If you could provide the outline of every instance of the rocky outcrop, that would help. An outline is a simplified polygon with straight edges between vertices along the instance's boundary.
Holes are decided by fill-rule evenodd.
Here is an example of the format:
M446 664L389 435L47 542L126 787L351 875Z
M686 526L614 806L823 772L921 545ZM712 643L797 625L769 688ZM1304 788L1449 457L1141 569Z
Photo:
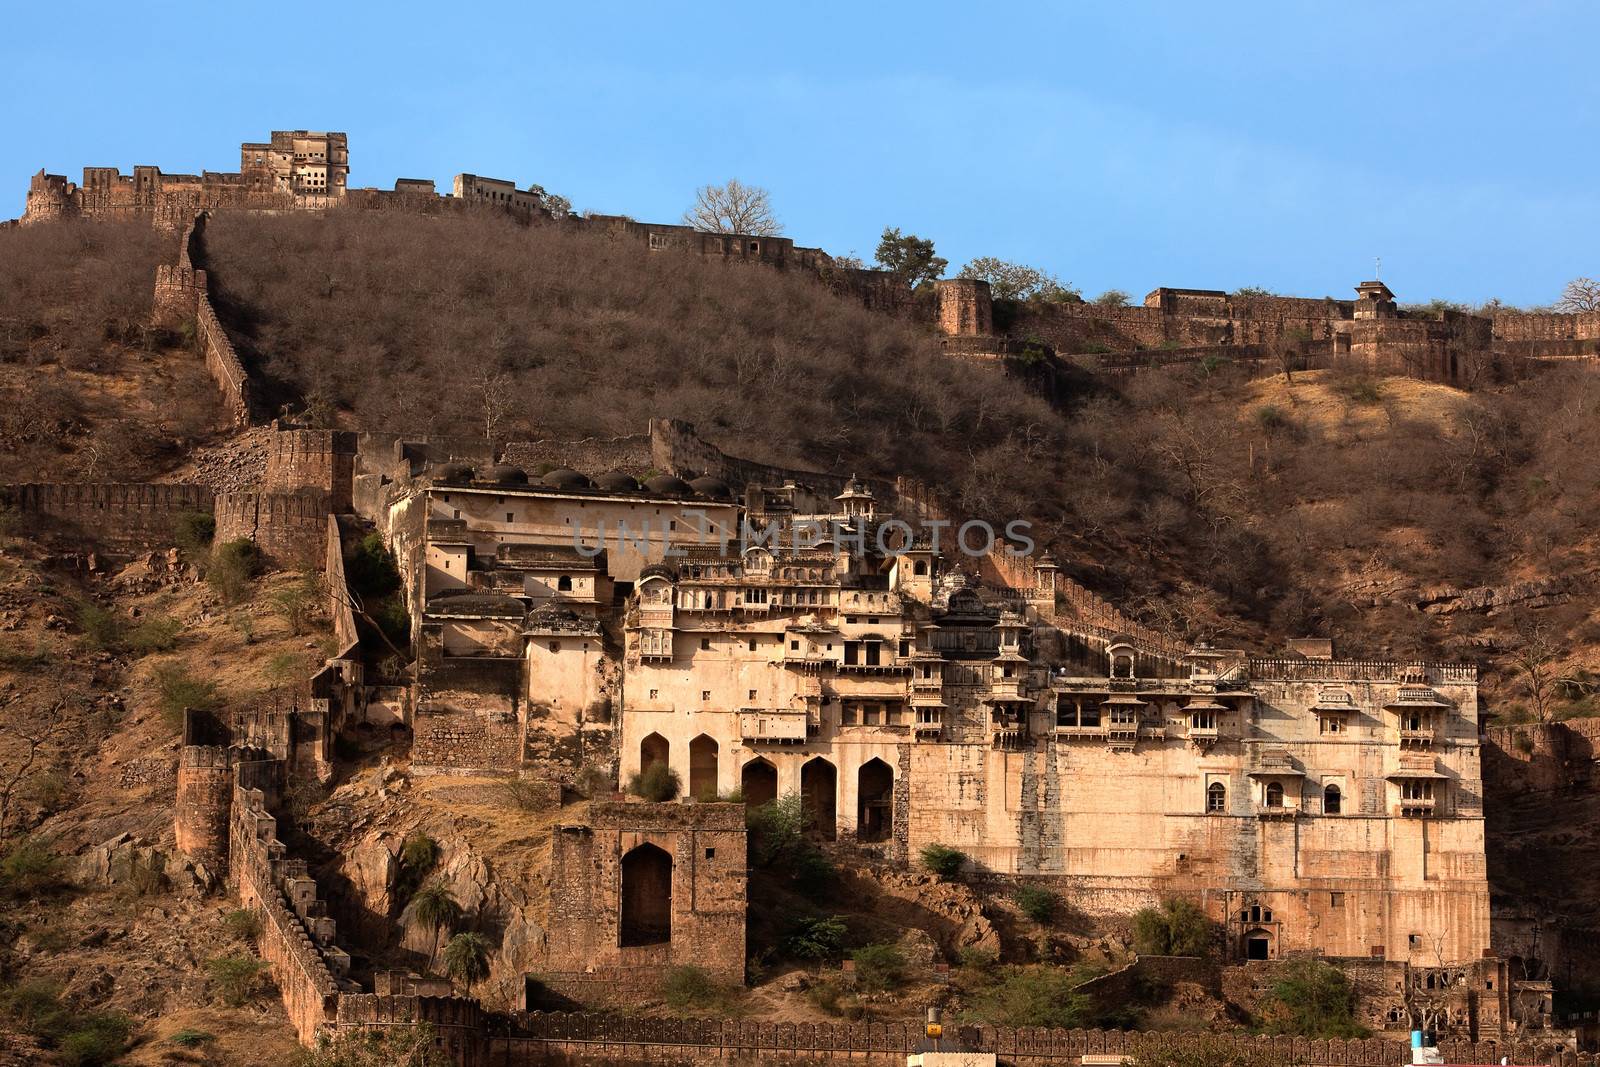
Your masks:
M1465 589L1447 586L1428 588L1419 594L1415 606L1427 613L1445 615L1461 612L1485 612L1491 614L1512 607L1540 608L1567 602L1587 584L1576 575L1561 575L1543 579L1515 582L1500 586L1484 586Z

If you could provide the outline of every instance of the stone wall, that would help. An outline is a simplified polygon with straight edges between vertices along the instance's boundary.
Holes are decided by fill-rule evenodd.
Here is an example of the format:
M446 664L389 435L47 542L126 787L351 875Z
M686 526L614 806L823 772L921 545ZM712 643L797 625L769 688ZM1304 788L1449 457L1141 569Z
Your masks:
M1494 340L1515 342L1522 341L1586 340L1600 339L1600 311L1564 314L1558 313L1502 313L1492 316L1492 328Z
M359 638L353 606L353 598L348 587L344 562L343 541L338 516L331 514L326 519L327 534L324 566L329 611L333 626L338 658L355 658L355 651Z
M55 533L82 543L122 549L171 547L174 543L177 519L186 514L213 512L213 493L202 485L134 483L26 483L0 486L0 504L41 533Z
M477 999L451 996L348 994L337 997L333 1023L334 1028L341 1030L385 1029L426 1024L434 1031L435 1044L455 1067L476 1067L494 1062L486 1058L486 1035L489 1027Z
M352 483L358 440L354 433L322 429L308 429L285 426L274 420L274 432L268 442L263 488L266 493L292 493L304 490L316 490L329 494L331 511L347 514L351 508Z
M935 283L938 303L938 327L944 335L960 337L986 336L993 333L992 302L989 283L980 279L956 278L941 280Z
M177 774L174 825L176 847L199 864L203 864L212 877L218 877L227 869L229 820L234 776L227 746L186 743L188 738L181 750Z
M701 1064L705 1063L836 1062L903 1065L907 1054L927 1046L922 1025L902 1023L779 1023L734 1019L650 1019L595 1015L533 1012L516 1016L511 1030L490 1040L490 1062L514 1064L621 1063ZM995 1053L1003 1064L1058 1064L1075 1066L1088 1054L1137 1054L1142 1036L1138 1032L948 1025L945 1031L946 1048ZM1313 1067L1393 1067L1409 1060L1409 1050L1403 1042L1383 1039L1316 1040L1281 1036L1261 1037L1232 1033L1219 1038L1240 1048L1278 1054L1282 1063ZM1593 1067L1596 1057L1575 1054L1543 1043L1444 1042L1446 1063L1495 1064L1504 1056L1516 1064L1550 1064L1559 1067Z
M616 472L642 477L652 471L651 440L649 433L612 437L591 437L575 439L557 438L507 442L501 451L501 461L523 469L536 478L541 468L572 468L592 477L601 474Z
M281 885L286 879L297 883L304 878L303 864L295 868L288 859L286 846L278 839L275 818L267 811L265 791L247 786L247 780L272 772L258 763L239 766L239 783L235 789L230 825L230 880L242 907L256 913L263 922L257 950L270 966L288 1015L302 1043L312 1044L318 1031L333 1021L340 986L325 954L332 941L332 920L316 915L319 938L314 939L303 918L292 909ZM315 911L302 901L300 910Z
M686 964L700 966L721 981L743 983L745 962L746 834L743 805L710 803L611 803L593 803L586 824L559 826L555 832L551 866L551 907L546 968L538 977L559 990L566 979L578 983L604 981L614 987L657 983L663 968ZM670 856L670 938L658 943L624 945L625 857L648 845Z
M325 491L305 490L291 493L239 492L217 494L215 499L216 539L218 543L239 539L252 540L268 560L281 567L316 567L324 564L326 557L327 520L332 511L332 499Z

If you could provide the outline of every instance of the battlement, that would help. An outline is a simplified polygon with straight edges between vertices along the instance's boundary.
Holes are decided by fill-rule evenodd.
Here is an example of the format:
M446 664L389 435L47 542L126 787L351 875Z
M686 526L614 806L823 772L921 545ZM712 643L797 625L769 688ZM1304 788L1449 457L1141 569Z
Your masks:
M55 533L87 543L118 548L156 548L174 545L176 522L181 515L212 512L213 492L204 485L137 483L27 483L0 486L0 505L33 523L44 532Z
M218 494L214 502L218 543L242 538L255 542L266 557L281 566L320 566L326 561L326 519L333 511L333 496L326 491L308 489L281 493L247 491Z

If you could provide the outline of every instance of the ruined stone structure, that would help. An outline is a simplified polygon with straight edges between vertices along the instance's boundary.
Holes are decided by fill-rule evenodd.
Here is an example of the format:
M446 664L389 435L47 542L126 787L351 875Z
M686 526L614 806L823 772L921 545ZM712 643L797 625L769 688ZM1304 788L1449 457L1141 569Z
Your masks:
M745 964L746 830L742 804L659 804L611 803L592 805L585 822L557 827L551 864L551 934L547 967L538 981L572 993L592 985L650 990L664 968L693 964L722 981L743 984Z
M827 477L810 487L792 471L775 486L714 476L596 479L562 468L534 481L518 468L439 463L392 482L379 520L405 572L419 651L414 756L420 766L562 776L616 759L620 778L665 762L697 799L740 791L751 804L790 793L802 796L817 834L859 841L903 861L930 842L956 846L985 869L1059 883L1088 912L1120 915L1174 892L1194 896L1228 931L1230 953L1241 960L1311 953L1416 966L1474 966L1489 947L1475 667L1335 660L1326 641L1278 658L1172 645L1061 578L1055 564L991 551L982 532L948 524L935 547L924 524L940 519L922 490ZM741 470L680 425L652 426L668 470Z

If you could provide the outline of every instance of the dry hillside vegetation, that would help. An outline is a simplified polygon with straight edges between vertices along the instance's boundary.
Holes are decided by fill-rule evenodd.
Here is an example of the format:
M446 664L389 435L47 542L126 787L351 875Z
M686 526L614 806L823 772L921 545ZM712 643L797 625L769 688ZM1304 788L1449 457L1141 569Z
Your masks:
M1180 639L1204 635L1264 647L1299 633L1331 633L1349 655L1464 656L1506 666L1531 629L1513 618L1526 598L1501 597L1492 610L1420 610L1438 590L1507 589L1561 575L1574 585L1533 605L1559 670L1578 681L1559 695L1581 706L1592 626L1578 596L1594 565L1590 530L1600 507L1600 378L1578 366L1471 393L1425 383L1322 371L1253 382L1211 365L1147 373L1053 410L1014 378L946 358L925 325L868 312L801 274L640 249L599 235L478 218L418 218L404 215L256 216L220 214L210 224L205 252L229 326L275 402L309 403L313 416L361 428L506 437L637 433L651 416L686 418L731 453L805 467L917 476L938 485L959 512L1003 520L1025 515L1075 576ZM17 228L1 235L5 301L0 442L21 478L111 479L171 470L217 414L212 392L192 351L142 329L154 267L169 242L134 224Z
M842 300L808 276L670 252L643 254L636 244L552 227L518 227L494 218L423 219L372 214L273 217L218 214L206 231L206 261L219 288L219 305L251 369L276 383L281 398L303 398L314 413L366 429L479 436L581 436L640 432L652 416L682 417L749 458L840 469L869 458L873 469L957 476L982 493L996 470L1047 473L1061 427L1045 404L988 372L940 358L936 341L920 329Z
M175 255L175 240L152 229L147 222L76 223L10 228L0 231L0 464L6 480L142 480L160 473L217 427L221 408L208 376L182 334L148 327L156 265Z

